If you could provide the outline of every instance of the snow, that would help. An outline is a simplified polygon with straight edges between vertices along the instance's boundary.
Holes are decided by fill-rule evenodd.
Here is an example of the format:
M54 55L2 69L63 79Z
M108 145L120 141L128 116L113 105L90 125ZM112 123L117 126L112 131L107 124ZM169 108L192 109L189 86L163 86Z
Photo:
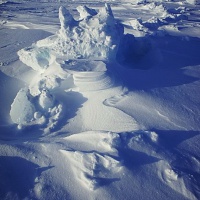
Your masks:
M105 199L112 200L145 199L162 200L169 199L200 199L199 174L200 161L199 157L200 123L200 97L199 93L200 83L200 40L199 1L144 0L132 1L109 0L101 2L97 0L77 1L53 1L48 0L42 1L12 1L0 1L0 94L0 199L75 199Z
M76 21L70 13L66 8L61 6L59 9L59 16L61 27L58 33L43 40L39 41L35 44L30 47L23 49L18 52L19 57L22 62L36 70L40 70L38 69L45 70L56 59L54 58L62 56L66 59L76 59L80 58L84 59L105 59L103 60L114 58L120 41L120 37L123 33L122 27L115 21L110 8L107 4L105 7L100 10L98 14L94 13L88 16L88 12L93 12L86 7L78 7L78 11L82 20Z
M30 98L27 90L25 89L23 89L19 91L15 99L14 100L13 104L11 106L11 113L10 111L11 118L14 123L21 124L25 124L29 122L33 119L34 112L35 110L34 106L29 99Z
M187 2L193 5L199 4L200 3L199 0L186 0Z

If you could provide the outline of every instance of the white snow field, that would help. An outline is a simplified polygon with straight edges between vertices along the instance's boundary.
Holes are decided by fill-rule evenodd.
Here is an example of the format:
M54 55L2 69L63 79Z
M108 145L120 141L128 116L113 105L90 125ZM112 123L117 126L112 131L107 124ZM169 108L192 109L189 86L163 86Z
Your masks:
M0 159L0 199L5 200L145 200L200 200L200 2L193 0L138 0L132 1L108 0L104 1L94 0L0 0Z

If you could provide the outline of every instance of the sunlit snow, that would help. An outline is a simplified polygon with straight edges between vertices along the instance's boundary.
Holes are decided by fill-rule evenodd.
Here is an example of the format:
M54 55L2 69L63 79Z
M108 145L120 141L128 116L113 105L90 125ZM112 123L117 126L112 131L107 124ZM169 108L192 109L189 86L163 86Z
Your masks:
M0 89L1 95L0 110L0 199L4 200L23 199L54 200L58 199L87 200L92 199L111 200L150 199L154 200L185 199L195 200L200 198L200 145L200 92L200 2L196 0L173 1L167 0L142 0L132 1L108 0L103 2L95 0L80 1L56 0L25 0L21 1L13 0L0 0Z

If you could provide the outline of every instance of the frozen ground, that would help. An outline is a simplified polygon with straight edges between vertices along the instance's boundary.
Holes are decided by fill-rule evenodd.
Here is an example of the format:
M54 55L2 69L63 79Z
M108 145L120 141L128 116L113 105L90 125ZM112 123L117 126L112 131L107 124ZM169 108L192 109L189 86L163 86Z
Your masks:
M66 199L73 200L103 199L107 200L136 199L168 200L199 199L200 195L200 51L200 8L199 1L190 0L184 1L139 0L133 1L102 1L89 0L85 1L49 0L25 0L21 1L13 0L0 0L0 153L0 199L13 200L23 199L54 200Z

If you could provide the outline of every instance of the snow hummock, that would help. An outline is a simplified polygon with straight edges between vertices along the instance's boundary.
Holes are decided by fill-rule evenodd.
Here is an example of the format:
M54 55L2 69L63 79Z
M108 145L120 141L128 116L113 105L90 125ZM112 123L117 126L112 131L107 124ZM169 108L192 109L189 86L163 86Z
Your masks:
M96 59L109 60L115 58L119 43L121 37L123 33L123 27L119 24L115 20L111 10L110 6L106 4L104 8L100 9L99 13L85 6L80 6L76 9L80 14L80 20L76 21L70 13L65 7L61 6L59 9L59 16L61 27L57 34L49 37L34 44L30 47L23 49L18 52L19 57L22 62L36 70L44 70L55 61L55 57L63 57L67 60L68 59L90 59L94 60Z
M62 6L59 10L59 16L61 24L61 28L58 34L58 38L56 40L56 46L54 43L52 46L53 50L60 54L65 56L66 59L74 59L78 58L89 59L103 59L108 60L115 57L117 49L119 44L120 38L123 33L123 29L115 20L112 13L110 6L106 4L104 8L100 9L98 14L85 6L83 7L78 6L78 11L80 15L81 20L75 21L68 11ZM44 46L39 41L38 45Z
M30 90L27 88L22 88L18 93L13 102L11 106L10 114L11 118L14 123L18 124L18 128L20 129L25 126L38 125L46 124L51 123L51 130L53 127L54 129L56 124L62 113L63 106L57 102L55 100L53 95L47 90L43 90L39 95L34 97L30 94ZM54 122L56 123L52 123L52 120L56 121Z
M105 7L101 8L98 12L85 6L78 6L77 10L80 14L80 18L78 21L74 19L72 15L65 7L61 6L59 10L60 30L54 35L48 37L33 44L29 47L22 49L18 52L19 57L22 62L34 70L38 72L37 76L32 80L26 92L24 92L24 96L31 95L31 98L38 99L39 106L42 110L41 113L46 112L53 108L56 101L56 90L60 88L61 82L68 80L72 77L73 79L68 87L69 88L74 85L81 91L87 91L100 90L108 88L114 83L108 72L106 61L112 62L115 58L123 33L123 26L116 21L113 15L110 5L105 4ZM31 112L31 103L26 99L27 103L25 105L26 110L30 110L23 114L21 121L15 116L20 110L16 102L20 101L22 104L24 100L21 95L17 95L12 105L10 113L14 123L25 125L34 120L33 115Z

